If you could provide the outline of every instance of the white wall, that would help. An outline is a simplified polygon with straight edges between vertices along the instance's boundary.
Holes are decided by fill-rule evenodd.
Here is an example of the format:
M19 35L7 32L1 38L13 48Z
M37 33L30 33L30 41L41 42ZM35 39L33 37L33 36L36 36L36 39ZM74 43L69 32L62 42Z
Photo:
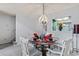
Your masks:
M18 43L20 37L25 37L30 39L31 37L32 39L32 34L35 32L40 32L41 31L39 26L38 21L39 16L29 15L21 13L18 13L16 17L16 39Z
M13 16L11 16L5 13L1 12L0 13L0 44L7 43L14 39L15 37L15 17Z
M54 18L58 19L56 18L62 18L66 16L71 16L71 19L69 20L71 20L73 24L77 24L78 23L79 25L79 15L78 17L79 13L79 6L75 6L77 7L74 7L64 10L58 12L52 13L52 10L50 14L48 13L49 22L48 27L49 28L51 28L50 24L51 26L51 20Z

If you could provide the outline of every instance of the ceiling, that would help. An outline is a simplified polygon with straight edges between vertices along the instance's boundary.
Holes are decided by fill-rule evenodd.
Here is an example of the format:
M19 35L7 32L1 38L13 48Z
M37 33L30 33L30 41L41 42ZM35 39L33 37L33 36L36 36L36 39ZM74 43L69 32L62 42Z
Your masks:
M42 4L38 3L34 4L36 3L0 3L0 11L7 13L11 15L15 15L19 12L22 12L27 14L31 14L35 13L42 14ZM51 13L50 11L52 11L52 13L54 12L62 11L63 10L74 7L79 5L78 3L69 3L71 4L65 3L49 3L47 4L46 2L45 7L45 13L47 13L47 12Z

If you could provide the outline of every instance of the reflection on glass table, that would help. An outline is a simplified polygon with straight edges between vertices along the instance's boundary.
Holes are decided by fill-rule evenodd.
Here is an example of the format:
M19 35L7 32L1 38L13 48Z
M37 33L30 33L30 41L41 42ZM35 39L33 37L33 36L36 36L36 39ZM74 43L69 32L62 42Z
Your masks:
M30 43L32 43L36 49L40 51L41 53L42 51L42 56L46 56L47 54L47 50L48 52L47 48L50 48L50 46L55 44L55 41L50 41L46 42L42 41L35 41L37 42L33 41L30 41Z

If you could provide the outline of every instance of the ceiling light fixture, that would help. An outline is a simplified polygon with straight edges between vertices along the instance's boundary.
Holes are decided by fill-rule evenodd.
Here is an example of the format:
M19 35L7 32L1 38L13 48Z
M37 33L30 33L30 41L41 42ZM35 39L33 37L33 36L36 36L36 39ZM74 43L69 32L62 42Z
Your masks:
M43 27L44 30L47 31L47 27L48 19L45 14L45 7L44 3L42 4L43 10L43 15L39 18L39 22L42 23Z

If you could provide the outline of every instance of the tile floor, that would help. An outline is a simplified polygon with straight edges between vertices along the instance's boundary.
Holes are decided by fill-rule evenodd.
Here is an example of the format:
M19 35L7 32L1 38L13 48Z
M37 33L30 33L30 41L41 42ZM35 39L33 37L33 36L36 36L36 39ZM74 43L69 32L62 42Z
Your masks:
M10 45L9 44L6 44L6 46L3 45L4 47L1 46L2 48L0 49L0 56L21 56L21 49L20 49L20 46ZM79 56L79 52L73 51L73 53L70 54L70 56ZM40 52L37 54L37 56L42 56L40 54L42 54ZM4 48L4 47L6 47ZM35 50L34 50L35 51ZM50 56L50 55L49 55Z

